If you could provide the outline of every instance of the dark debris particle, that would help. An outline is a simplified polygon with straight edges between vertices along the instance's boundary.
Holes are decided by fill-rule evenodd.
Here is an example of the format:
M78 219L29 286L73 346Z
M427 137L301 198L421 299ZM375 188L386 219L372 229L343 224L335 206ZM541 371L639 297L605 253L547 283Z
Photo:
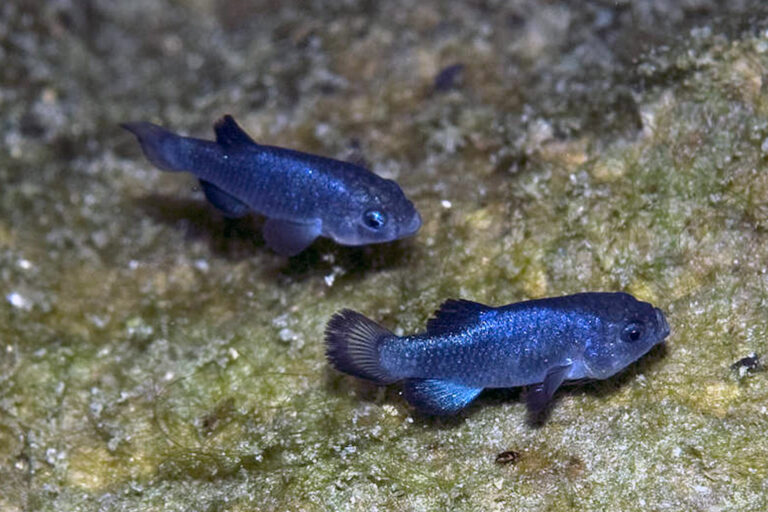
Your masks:
M216 405L213 411L203 416L200 421L201 433L207 437L213 433L231 418L235 410L235 402L234 398L230 397Z
M495 462L501 465L515 464L519 461L521 454L518 452L510 450L499 453L496 457Z
M459 87L461 83L461 79L465 68L464 64L458 63L443 68L435 77L433 85L435 92L444 92Z
M765 368L760 359L760 356L755 353L753 353L737 361L730 366L731 370L735 371L742 375L746 373L755 373L763 371Z

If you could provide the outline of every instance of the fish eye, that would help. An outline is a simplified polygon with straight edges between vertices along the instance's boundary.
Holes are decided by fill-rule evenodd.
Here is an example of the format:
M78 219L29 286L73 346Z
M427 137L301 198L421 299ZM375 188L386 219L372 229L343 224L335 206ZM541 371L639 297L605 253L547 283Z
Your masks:
M369 210L364 213L363 220L366 226L370 228L375 230L379 229L385 225L387 220L386 215L382 212L378 210Z
M638 321L628 323L623 329L621 335L622 340L626 342L635 342L641 339L643 335L644 331L644 327L642 323Z

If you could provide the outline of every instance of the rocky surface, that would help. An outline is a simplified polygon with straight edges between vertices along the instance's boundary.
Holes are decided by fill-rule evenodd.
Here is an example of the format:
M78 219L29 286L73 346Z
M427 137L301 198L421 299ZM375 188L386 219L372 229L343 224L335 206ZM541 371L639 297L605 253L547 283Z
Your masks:
M767 353L768 160L768 8L759 1L624 1L306 2L195 0L158 1L40 0L0 4L0 441L0 510L759 510L768 508L768 374L744 357ZM418 331L443 299L457 296L493 304L592 290L626 290L665 309L672 331L668 344L611 380L560 391L545 423L531 424L518 390L487 392L456 419L420 417L401 399L397 385L379 389L331 371L323 359L322 330L330 314L353 306L399 332ZM422 212L424 227L416 239L360 249L339 247L324 239L294 259L281 258L264 247L258 217L228 222L205 203L191 176L161 173L144 160L133 138L116 126L126 120L153 120L187 134L209 137L214 119L231 112L258 141L367 162L376 173L397 179Z

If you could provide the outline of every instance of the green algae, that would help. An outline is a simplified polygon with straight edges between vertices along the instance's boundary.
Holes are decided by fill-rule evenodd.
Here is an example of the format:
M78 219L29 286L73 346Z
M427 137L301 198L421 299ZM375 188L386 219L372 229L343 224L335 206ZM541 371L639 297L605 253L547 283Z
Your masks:
M0 5L0 127L5 151L0 152L0 342L0 507L4 510L650 510L757 510L766 508L768 400L766 373L736 374L729 365L750 353L766 354L766 253L768 113L764 85L768 60L767 14L757 1L719 8L709 3L620 2L618 6L488 2L383 6L368 2L312 4L195 1ZM613 379L559 392L546 423L531 424L517 390L489 391L457 418L439 419L415 415L392 385L384 390L333 372L324 363L322 331L328 317L343 306L359 309L398 331L416 332L445 297L463 297L494 304L588 290L627 290L664 308L673 331L669 343ZM383 246L344 249L324 240L290 261L268 252L258 234L260 219L225 220L204 204L190 177L160 173L144 161L132 140L115 127L121 121L147 118L202 136L221 113L232 112L258 140L348 158L364 157L380 174L397 179L420 208L425 223L417 238ZM432 91L432 79L443 65L466 64L461 87L444 93ZM496 455L509 449L521 453L516 464L496 465Z

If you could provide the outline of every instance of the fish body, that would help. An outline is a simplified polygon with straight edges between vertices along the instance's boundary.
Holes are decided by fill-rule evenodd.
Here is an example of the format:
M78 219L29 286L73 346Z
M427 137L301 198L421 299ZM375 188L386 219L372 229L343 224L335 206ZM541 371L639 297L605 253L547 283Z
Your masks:
M216 142L180 136L151 123L144 122L128 123L121 125L137 137L147 158L162 170L191 172L198 178L207 199L228 217L241 217L252 211L267 216L263 234L269 246L281 254L292 255L302 251L319 236L325 236L343 245L362 245L396 240L415 234L421 226L421 216L394 181L382 178L368 170L355 164L284 148L257 144L237 124L231 116L225 116L215 124Z
M408 336L397 336L360 314L346 309L332 317L326 329L327 356L332 365L343 372L381 384L404 380L405 398L423 412L431 414L453 414L470 403L483 389L529 386L528 405L533 410L543 409L558 387L565 381L608 378L639 358L669 335L669 327L662 311L625 293L583 293L562 297L540 299L494 307L464 300L447 300L428 323L426 332Z

